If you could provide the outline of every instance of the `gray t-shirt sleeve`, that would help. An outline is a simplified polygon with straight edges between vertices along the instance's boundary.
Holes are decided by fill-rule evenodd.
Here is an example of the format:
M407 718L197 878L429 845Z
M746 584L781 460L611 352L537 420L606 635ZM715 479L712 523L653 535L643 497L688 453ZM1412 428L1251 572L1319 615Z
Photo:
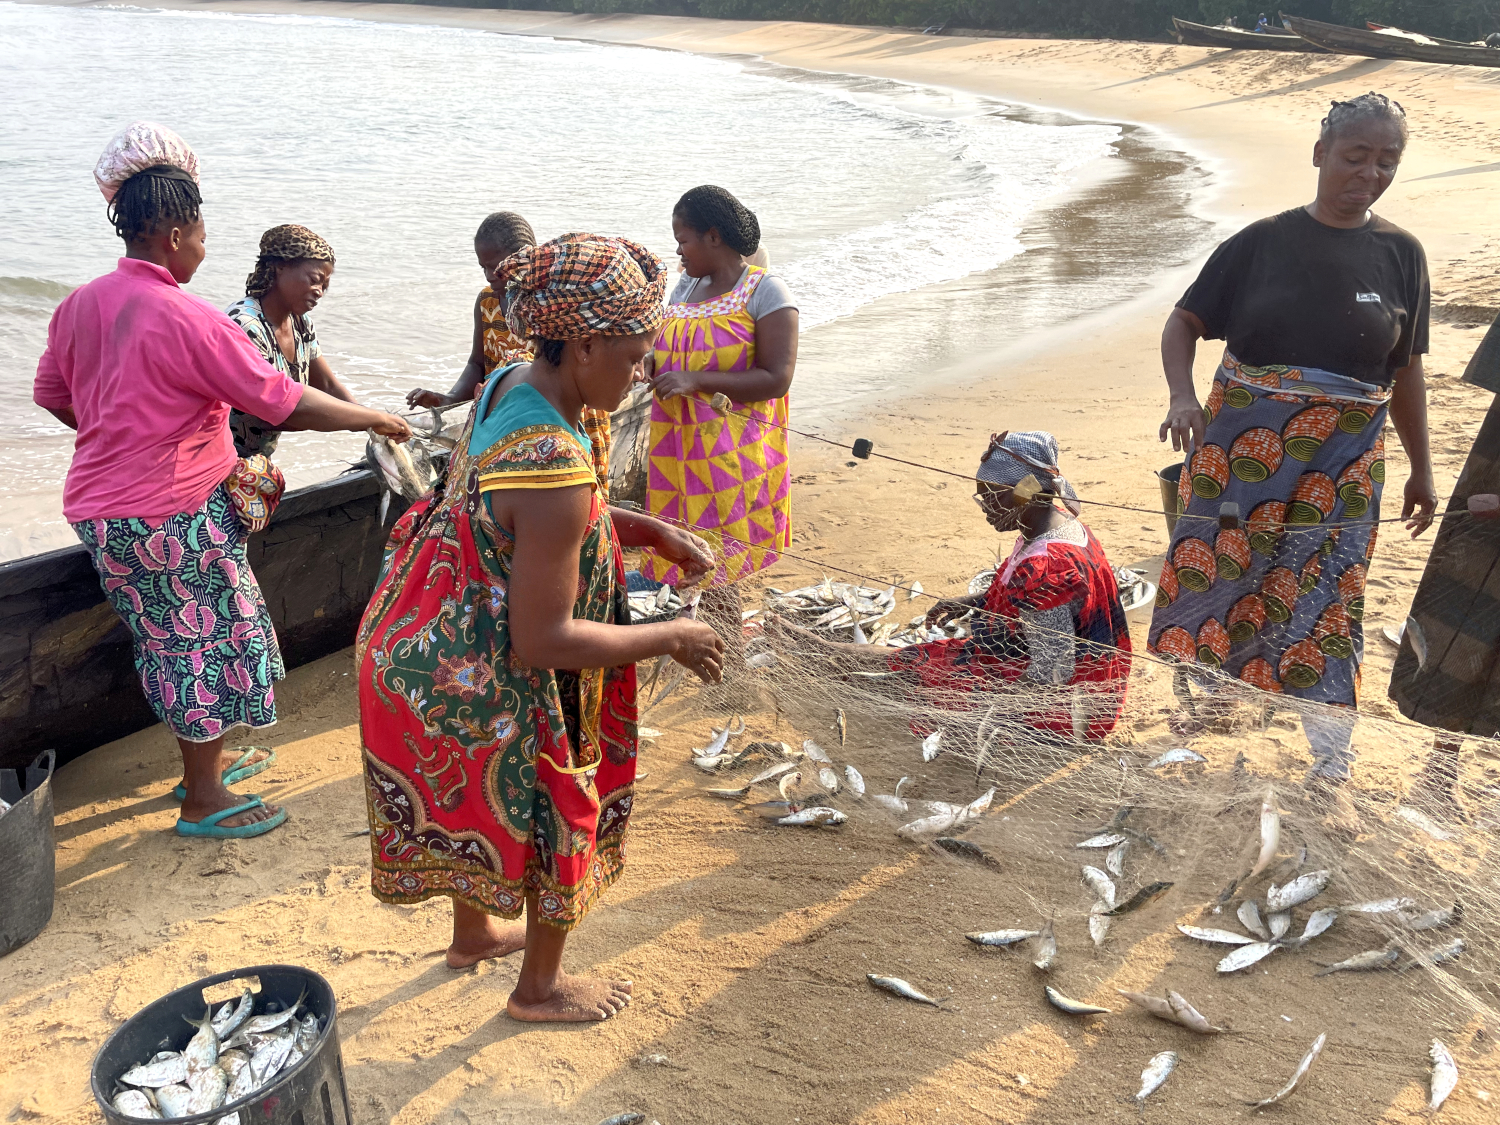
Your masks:
M760 282L745 307L753 319L758 320L783 308L797 308L797 303L786 283L776 274L767 274ZM682 273L668 298L668 304L678 304L690 299L694 289L701 280Z

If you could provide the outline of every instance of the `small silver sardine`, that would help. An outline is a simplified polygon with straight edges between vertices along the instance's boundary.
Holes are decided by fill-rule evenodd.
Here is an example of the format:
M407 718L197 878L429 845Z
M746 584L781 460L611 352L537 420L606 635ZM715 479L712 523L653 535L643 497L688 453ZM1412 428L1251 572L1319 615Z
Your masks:
M1154 1056L1143 1071L1141 1077L1141 1087L1133 1099L1138 1106L1143 1104L1144 1100L1162 1086L1175 1068L1178 1058L1177 1053L1170 1051L1164 1051Z
M1117 878L1123 878L1124 861L1130 846L1130 840L1123 840L1110 849L1106 856L1105 863L1106 870Z
M157 1089L156 1094L157 1102L164 1118L172 1118L186 1116L191 1112L188 1107L193 1096L193 1091L184 1084L174 1084Z
M1118 833L1111 833L1097 835L1074 846L1078 848L1112 848L1127 841L1127 837Z
M1458 1079L1458 1069L1450 1051L1439 1039L1433 1039L1429 1051L1432 1067L1428 1108L1433 1111L1437 1111L1456 1086Z
M1365 951L1339 962L1325 965L1322 970L1314 975L1321 976L1344 971L1371 971L1390 967L1400 958L1399 949L1388 949Z
M1462 920L1463 910L1461 903L1455 903L1450 909L1435 909L1420 913L1400 912L1401 921L1409 931L1422 931L1443 927Z
M872 800L883 808L899 815L906 815L910 811L908 802L897 796L882 794L872 795Z
M777 763L753 777L748 784L752 785L761 784L776 779L787 772L796 768L796 763L791 761Z
M1272 940L1278 941L1284 937L1290 929L1292 921L1292 912L1288 909L1271 914L1266 920Z
M939 754L943 731L939 729L926 737L922 743L922 761L927 762L933 761Z
M778 782L778 790L783 800L790 800L791 793L802 784L802 771L793 771L782 775Z
M242 1031L246 1034L264 1034L274 1030L295 1017L296 1012L306 999L306 989L304 988L294 1003L280 1012L263 1014L252 1018L243 1026Z
M871 984L880 989L897 996L936 1007L940 1006L944 1001L935 1000L916 989L908 982L900 978L878 976L872 973L867 973L867 978Z
M835 728L838 734L840 747L845 746L847 741L847 725L846 714L842 708L835 709Z
M714 731L713 736L708 745L703 749L694 751L695 756L710 757L722 754L731 738L744 733L745 729L745 722L737 716L723 728Z
M1088 917L1088 927L1091 939L1096 948L1101 948L1107 937L1112 919L1107 915L1105 905L1101 902L1096 902Z
M832 765L831 758L813 740L809 739L803 742L803 751L807 757L822 765Z
M190 1093L186 1113L193 1114L204 1113L217 1108L224 1103L230 1080L223 1070L214 1065L189 1075L188 1086Z
M1272 884L1266 893L1266 903L1268 911L1275 913L1287 910L1309 900L1322 892L1328 884L1331 874L1328 870L1319 870L1302 875L1280 888Z
M1419 955L1414 959L1402 965L1397 971L1403 973L1412 969L1440 965L1457 959L1467 948L1460 937L1444 946L1435 948Z
M852 765L845 765L844 770L845 780L848 787L856 798L861 799L865 796L866 786L862 774Z
M1394 913L1414 909L1418 905L1414 900L1404 897L1391 897L1386 899L1369 901L1345 905L1339 908L1344 913L1376 914Z
M1218 962L1217 971L1221 973L1235 972L1253 965L1266 957L1278 948L1276 944L1269 942L1255 942L1240 946Z
M1267 1098L1249 1103L1256 1109L1278 1103L1290 1095L1297 1087L1321 1052L1326 1041L1326 1033L1321 1033L1314 1042L1308 1053L1304 1056L1288 1083L1274 1094Z
M744 811L751 811L766 819L777 819L790 813L792 809L790 802L782 800L768 801L743 806Z
M161 1115L144 1093L137 1089L122 1091L110 1102L116 1111L128 1117L147 1119L161 1119Z
M1113 909L1116 904L1116 887L1113 881L1101 870L1092 866L1083 866L1082 871L1082 877L1085 884L1099 902L1103 903L1106 909Z
M1271 934L1265 923L1262 919L1256 901L1252 899L1247 899L1241 903L1236 913L1238 918L1247 930L1264 940L1270 940Z
M1058 948L1055 936L1053 923L1050 919L1034 939L1032 953L1034 966L1039 970L1045 972L1050 971L1056 961Z
M1149 763L1147 767L1153 769L1169 765L1191 763L1202 763L1208 761L1204 756L1186 748L1179 748L1168 751Z
M1226 1029L1212 1024L1189 1002L1179 993L1168 989L1167 1000L1175 1022L1197 1033L1207 1035L1224 1033Z
M1177 1020L1169 1002L1164 998L1142 993L1117 988L1116 991L1131 1003L1140 1007L1152 1015L1165 1021L1176 1023Z
M170 1085L186 1083L187 1074L187 1060L183 1055L174 1053L165 1058L159 1058L151 1062L133 1067L120 1076L120 1081L131 1086L157 1088Z
M725 800L740 799L748 796L751 786L747 784L739 789L719 788L709 788L705 790L708 795Z
M1338 912L1331 908L1324 908L1314 912L1306 921L1301 935L1288 944L1294 944L1299 947L1326 932L1333 924L1338 916Z
M222 1039L228 1037L252 1015L254 1002L252 990L246 986L237 1002L227 1002L213 1019L213 1031Z
M296 1032L294 1027L284 1027L252 1054L251 1065L256 1075L261 1076L263 1080L273 1077L283 1066L294 1045Z
M963 822L966 818L961 811L948 811L934 814L908 823L897 829L897 835L906 839L914 839L927 835L952 829Z
M1176 925L1180 932L1187 936L1204 942L1244 946L1256 943L1255 939L1235 932L1222 929L1210 928L1180 924Z
M920 581L914 581L908 589L908 601L914 600L925 591Z
M966 933L966 939L981 946L1000 947L1013 945L1039 936L1040 932L1020 929L1008 929L994 931Z
M692 759L694 765L706 772L713 773L732 761L734 755L726 754L719 754L710 756L696 756Z
M1108 1014L1113 1011L1107 1008L1088 1004L1074 1000L1066 996L1053 987L1049 985L1044 988L1046 997L1053 1007L1070 1015L1087 1015Z
M813 806L776 820L777 825L814 827L829 826L840 826L847 822L847 816L840 811L829 807Z
M190 1086L193 1075L201 1071L215 1067L221 1048L220 1040L213 1030L210 1012L206 1011L203 1021L186 1021L198 1029L183 1052Z
M316 1015L309 1013L301 1022L296 1033L295 1047L305 1052L310 1052L317 1043L320 1037L319 1021Z
M1256 860L1248 876L1252 878L1271 864L1279 847L1281 827L1280 814L1277 806L1273 787L1268 787L1262 805L1260 823L1261 847Z
M249 1056L244 1050L237 1048L232 1048L224 1051L219 1055L218 1064L232 1080L249 1064Z
M821 786L830 794L837 794L842 786L837 773L830 767L825 766L818 771L818 779Z

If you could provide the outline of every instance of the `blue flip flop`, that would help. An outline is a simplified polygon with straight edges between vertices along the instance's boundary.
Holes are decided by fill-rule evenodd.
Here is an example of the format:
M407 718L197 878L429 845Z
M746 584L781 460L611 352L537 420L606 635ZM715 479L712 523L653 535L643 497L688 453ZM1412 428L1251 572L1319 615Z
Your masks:
M259 773L270 767L276 760L276 752L268 746L250 746L221 774L221 783L226 786L235 784ZM180 802L186 799L186 791L184 785L178 784L173 791L173 797ZM251 765L245 765L246 761L261 749L267 752L267 757Z
M220 839L243 839L262 835L280 826L287 818L287 810L283 808L271 818L239 826L225 827L220 824L223 820L259 807L265 807L261 797L256 796L244 803L212 814L197 822L189 822L179 818L175 829L180 836Z

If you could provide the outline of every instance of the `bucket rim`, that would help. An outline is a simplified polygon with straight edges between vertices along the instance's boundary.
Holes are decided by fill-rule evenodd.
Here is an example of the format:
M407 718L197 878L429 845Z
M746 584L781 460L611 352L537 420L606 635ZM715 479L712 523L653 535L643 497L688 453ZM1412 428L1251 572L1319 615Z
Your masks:
M246 967L211 975L174 989L143 1006L118 1026L106 1039L96 1052L90 1070L90 1089L101 1109L130 1121L160 1120L178 1125L208 1125L222 1117L248 1107L262 1094L257 1090L233 1103L227 1102L204 1113L171 1118L147 1119L130 1117L115 1109L102 1088L99 1061L108 1046L131 1024L152 1007L177 993L195 989L200 990L230 981L264 973L287 972L309 976L320 982L327 988L330 1000L328 1019L313 1047L291 1068L277 1074L278 1083L291 1077L307 1066L325 1043L335 1025L337 1013L337 997L332 985L318 972L304 966L282 963Z

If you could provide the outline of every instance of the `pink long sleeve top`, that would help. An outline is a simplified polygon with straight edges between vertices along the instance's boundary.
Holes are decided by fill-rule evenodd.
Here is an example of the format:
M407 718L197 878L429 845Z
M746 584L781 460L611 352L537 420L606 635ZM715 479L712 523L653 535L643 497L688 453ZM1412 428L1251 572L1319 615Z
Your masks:
M280 425L298 405L304 388L266 362L246 335L225 314L206 301L183 291L165 267L126 257L114 272L76 289L55 310L34 385L34 402L47 409L73 408L78 424L74 455L64 488L63 509L67 521L131 517L154 521L198 509L230 471L237 460L227 422L230 406Z

